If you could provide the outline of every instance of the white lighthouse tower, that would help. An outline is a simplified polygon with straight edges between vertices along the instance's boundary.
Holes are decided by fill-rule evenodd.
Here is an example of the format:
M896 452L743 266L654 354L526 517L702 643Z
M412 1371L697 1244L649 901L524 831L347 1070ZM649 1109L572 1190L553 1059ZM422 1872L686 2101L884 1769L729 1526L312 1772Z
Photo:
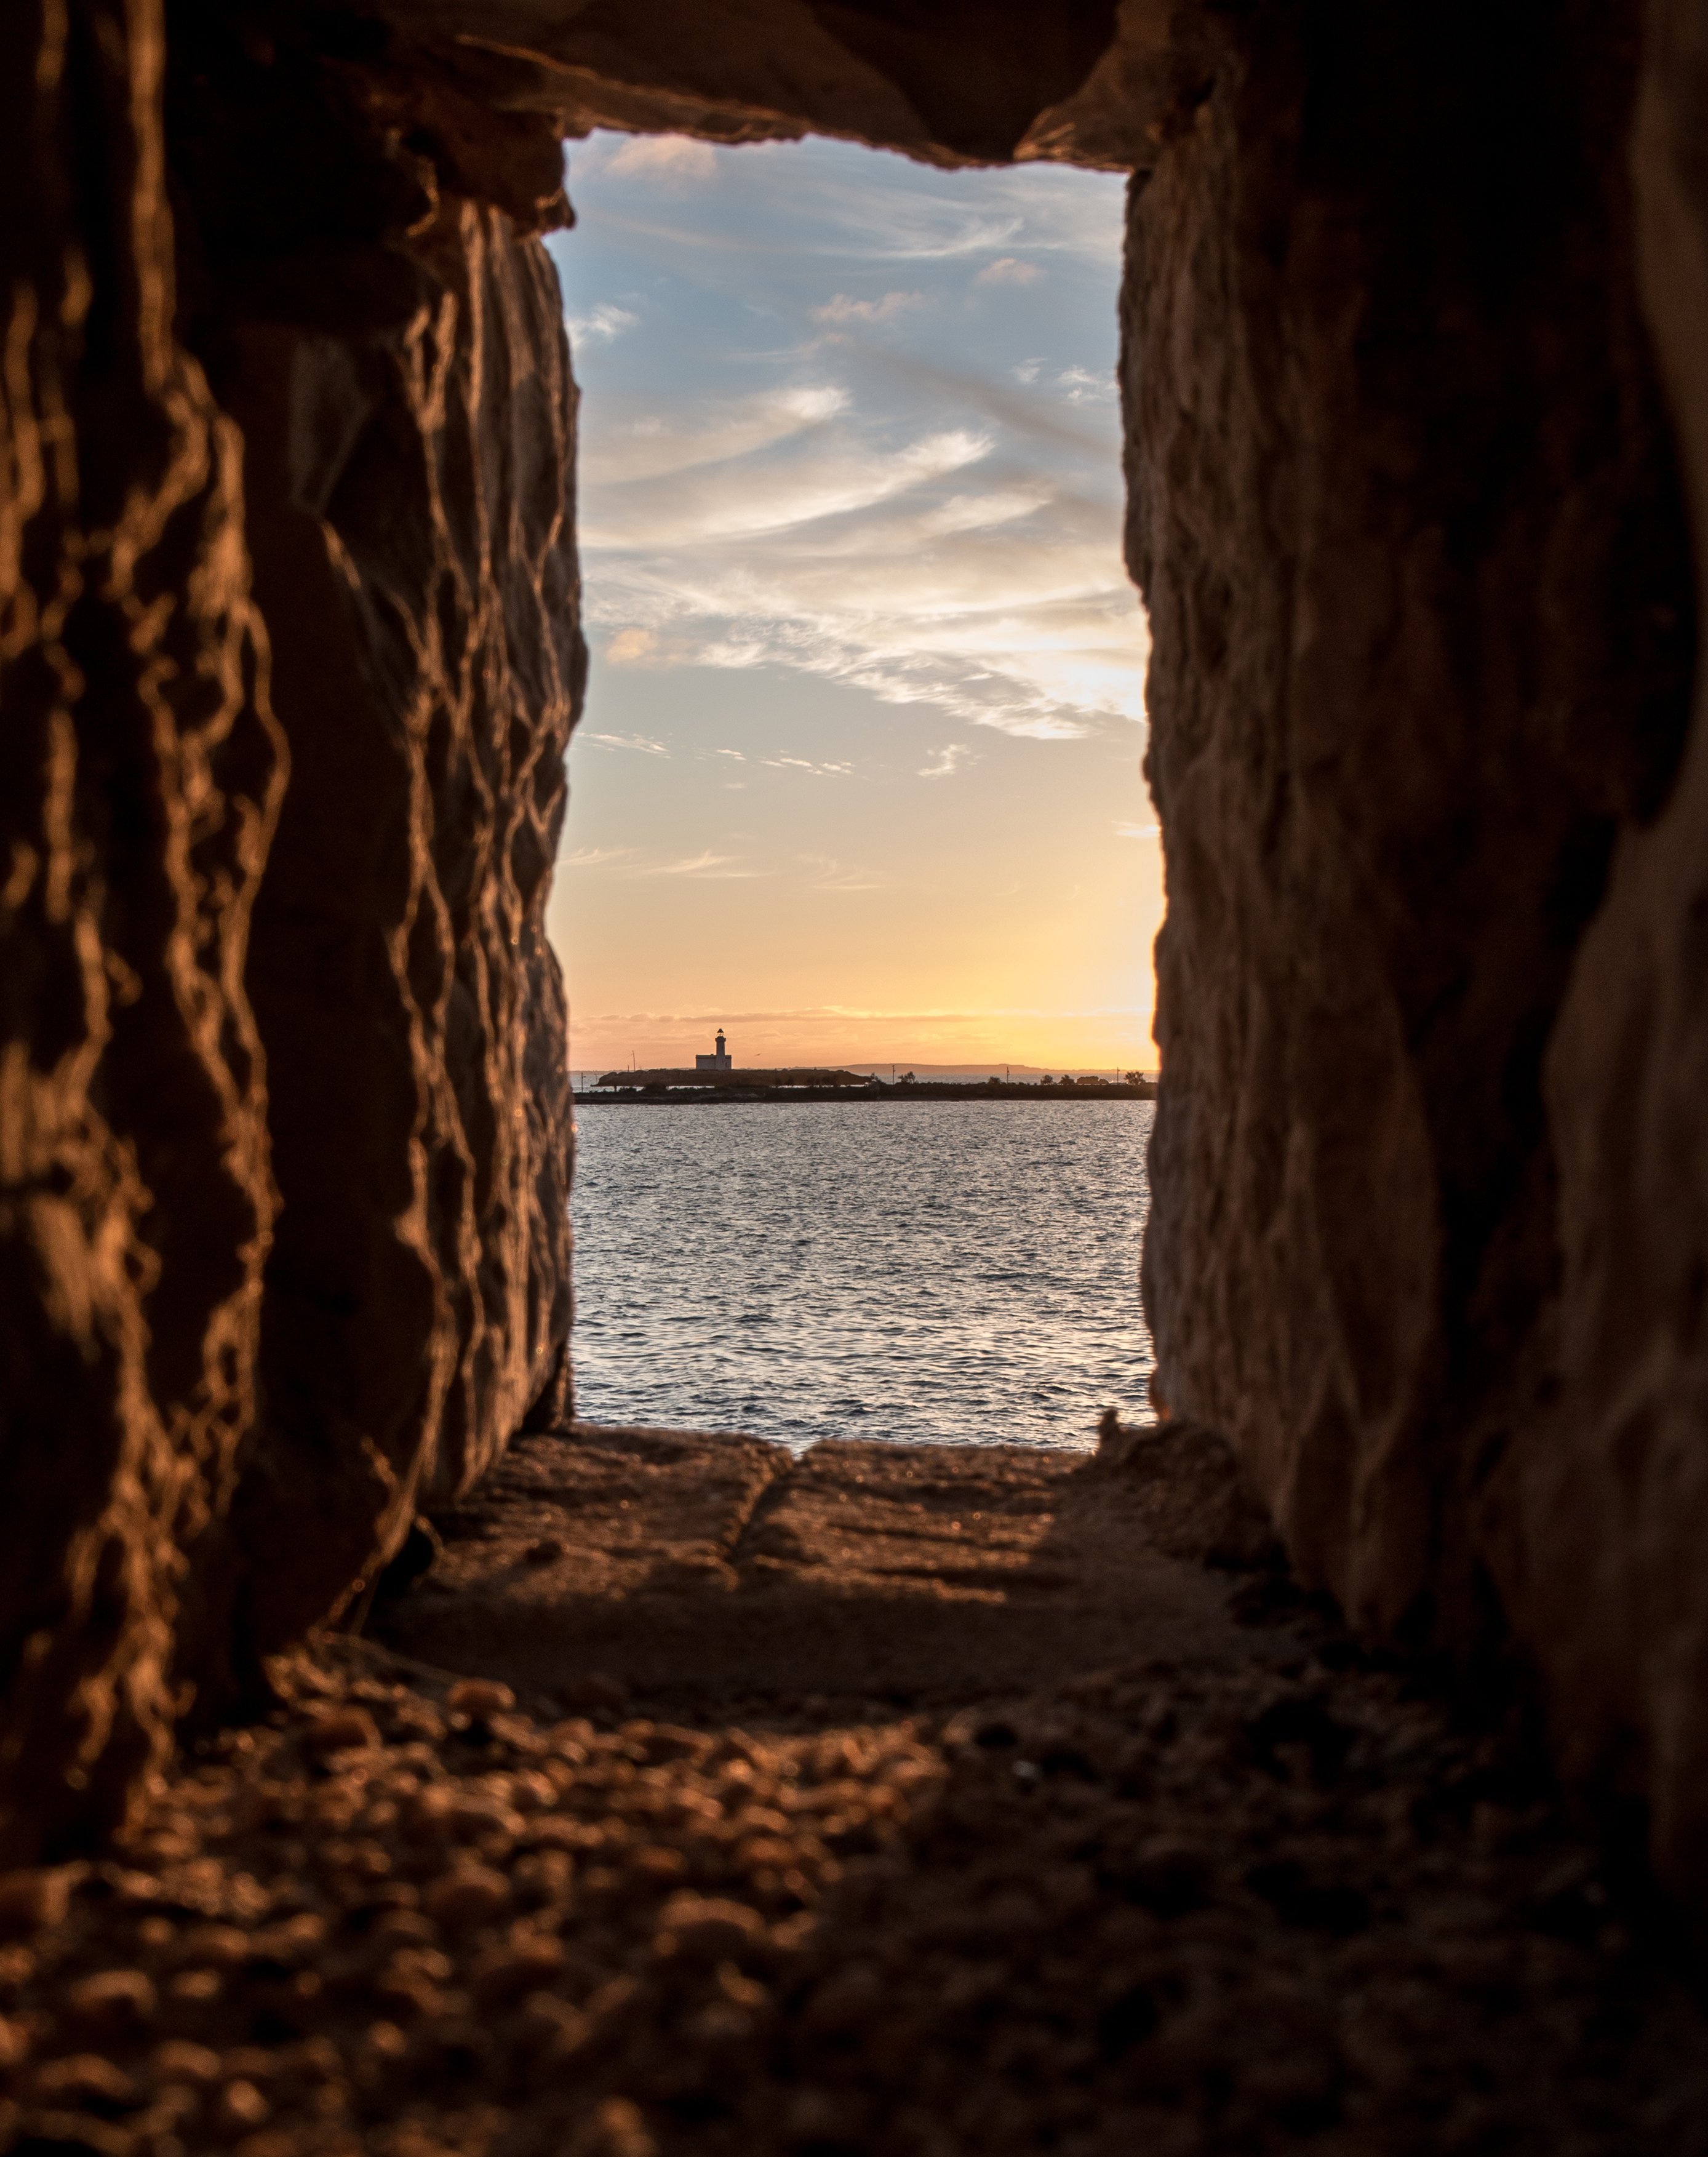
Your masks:
M721 1027L716 1036L716 1053L713 1054L696 1054L696 1069L701 1071L730 1071L733 1068L733 1060L726 1051L726 1037Z

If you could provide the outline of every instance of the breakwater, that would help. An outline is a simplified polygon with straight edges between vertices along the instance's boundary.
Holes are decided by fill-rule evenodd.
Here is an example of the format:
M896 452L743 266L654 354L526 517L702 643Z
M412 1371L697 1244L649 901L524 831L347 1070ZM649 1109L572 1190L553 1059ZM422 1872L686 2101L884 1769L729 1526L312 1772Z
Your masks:
M939 1101L1014 1100L1053 1105L1072 1101L1155 1100L1156 1083L1146 1080L1129 1084L1073 1082L1062 1084L968 1082L875 1083L855 1087L720 1086L701 1088L653 1084L576 1091L576 1104L669 1106L833 1104L841 1105Z

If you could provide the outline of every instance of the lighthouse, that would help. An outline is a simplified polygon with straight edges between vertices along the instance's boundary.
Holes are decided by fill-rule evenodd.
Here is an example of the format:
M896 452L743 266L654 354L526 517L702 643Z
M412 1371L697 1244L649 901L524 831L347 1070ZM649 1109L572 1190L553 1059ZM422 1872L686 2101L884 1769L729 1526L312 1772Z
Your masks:
M725 1035L721 1027L716 1036L716 1051L714 1054L696 1054L695 1067L697 1071L730 1071L733 1068L733 1060L727 1053Z

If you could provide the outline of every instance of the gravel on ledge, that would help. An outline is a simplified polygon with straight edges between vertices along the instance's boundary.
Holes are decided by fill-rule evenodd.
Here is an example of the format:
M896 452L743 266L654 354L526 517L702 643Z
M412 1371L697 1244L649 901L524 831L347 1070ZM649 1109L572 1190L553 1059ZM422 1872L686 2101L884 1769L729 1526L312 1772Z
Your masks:
M582 1713L530 1716L493 1682L429 1672L339 1638L278 1668L280 1705L261 1726L224 1733L175 1771L112 1858L0 1879L0 2147L116 2157L319 2157L363 2150L389 2157L656 2157L656 2153L1487 2153L1487 2157L1635 2157L1708 2149L1708 2043L1686 1985L1561 1819L1531 1764L1502 1739L1455 1732L1441 1707L1308 1627L1291 1661L1231 1671L1156 1661L1092 1673L1056 1691L903 1715L878 1700L755 1701L713 1727L662 1723L629 1712L614 1681L585 1680Z

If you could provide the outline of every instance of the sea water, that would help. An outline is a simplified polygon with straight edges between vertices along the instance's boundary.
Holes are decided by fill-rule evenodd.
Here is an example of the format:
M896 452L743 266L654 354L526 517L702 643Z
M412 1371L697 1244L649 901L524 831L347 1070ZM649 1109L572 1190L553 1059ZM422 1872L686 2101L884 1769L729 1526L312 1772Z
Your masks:
M1088 1448L1104 1406L1141 1413L1152 1352L1140 1309L1136 1268L1148 1197L1144 1152L1155 1108L1150 1103L993 1101L579 1107L574 1192L576 1413L586 1420L745 1431L800 1447L827 1437Z

